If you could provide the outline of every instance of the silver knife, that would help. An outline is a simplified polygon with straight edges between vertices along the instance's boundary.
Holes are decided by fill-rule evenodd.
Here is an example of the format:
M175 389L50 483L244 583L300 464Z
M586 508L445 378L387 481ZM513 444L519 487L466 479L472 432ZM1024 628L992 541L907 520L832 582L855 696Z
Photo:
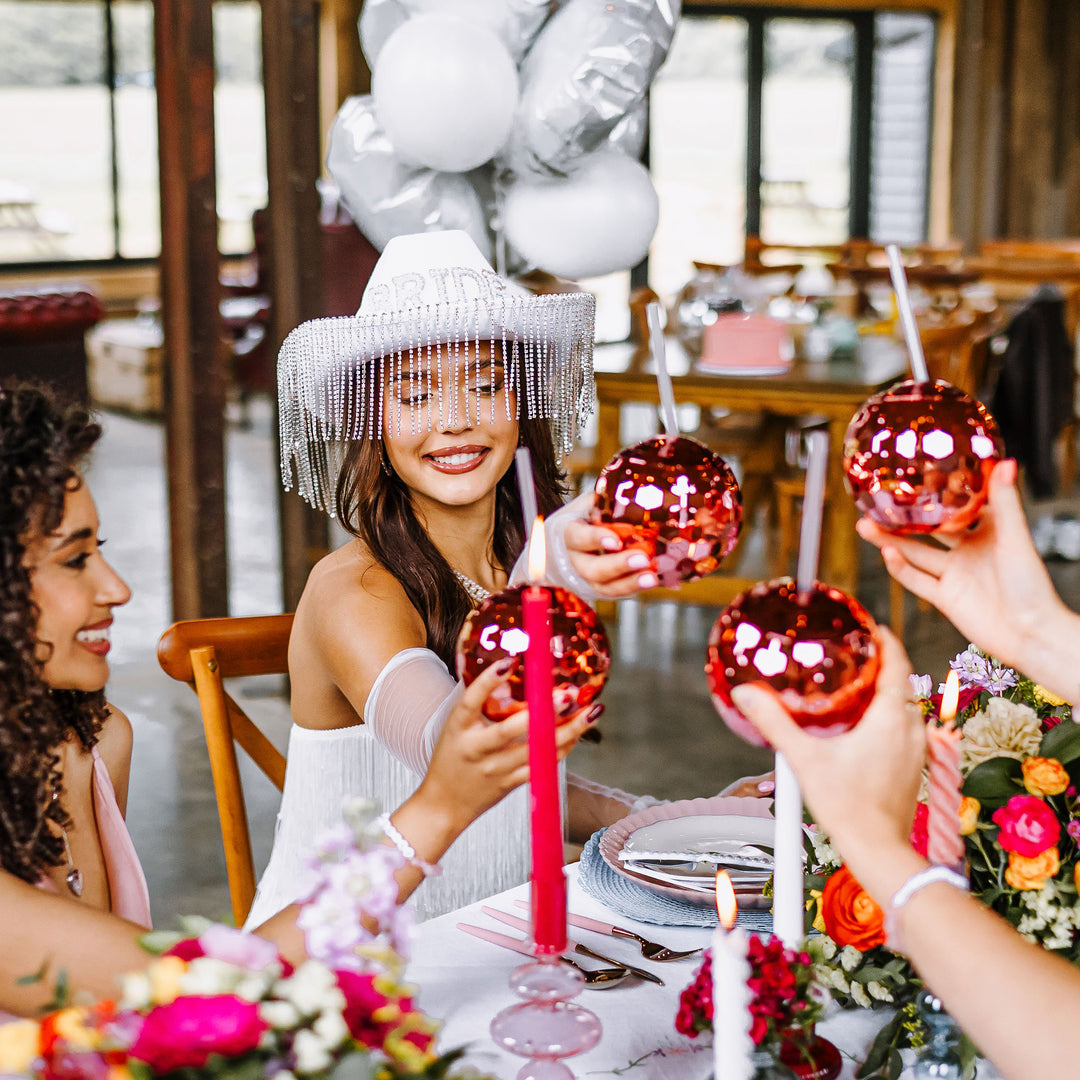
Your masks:
M609 964L622 967L637 977L664 986L663 980L653 973L627 963L596 952L580 943L568 938L568 943L576 953L588 956ZM500 922L526 932L531 932L532 926L530 921L513 914L488 906L482 906L481 911Z

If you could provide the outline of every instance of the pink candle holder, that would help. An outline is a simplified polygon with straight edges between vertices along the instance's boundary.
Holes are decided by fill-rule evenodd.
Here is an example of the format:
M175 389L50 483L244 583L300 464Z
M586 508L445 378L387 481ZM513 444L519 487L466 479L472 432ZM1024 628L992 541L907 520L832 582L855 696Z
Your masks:
M695 440L680 436L656 436L619 452L602 470L596 482L591 522L611 528L622 540L624 549L636 548L648 555L661 585L669 589L716 571L722 559L734 549L739 533L742 515L741 496L735 476L723 458Z
M847 484L860 510L883 528L900 534L958 533L974 522L987 497L989 474L1005 452L995 421L984 405L949 383L907 380L869 398L852 420L845 437L843 464Z
M593 1012L571 1001L585 985L580 973L555 956L541 958L518 967L511 973L509 985L522 1002L508 1007L497 1014L490 1025L491 1038L504 1050L529 1059L516 1076L516 1080L573 1080L574 1074L561 1060L588 1051L599 1042L602 1032L601 1022Z
M850 729L858 722L874 694L880 663L880 644L874 620L858 601L838 589L819 583L801 595L794 582L787 578L757 585L734 599L720 614L710 634L705 670L714 706L730 729L755 746L767 745L756 729L731 700L731 688L742 683L764 682L777 690L796 723L814 734L828 737Z

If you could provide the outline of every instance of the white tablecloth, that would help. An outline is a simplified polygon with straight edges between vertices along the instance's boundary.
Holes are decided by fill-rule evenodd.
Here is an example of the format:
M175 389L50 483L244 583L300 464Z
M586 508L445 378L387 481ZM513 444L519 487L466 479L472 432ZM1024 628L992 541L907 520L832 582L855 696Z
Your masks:
M712 1073L712 1051L708 1035L688 1040L673 1029L679 996L701 962L700 954L685 960L657 964L642 960L635 943L571 927L569 936L603 953L642 966L664 978L665 987L634 979L607 990L583 990L576 1001L597 1013L605 1031L596 1049L566 1062L578 1077L602 1078L626 1075L637 1080L704 1080ZM508 974L526 958L457 930L457 922L471 923L519 937L524 935L483 915L479 903L419 925L407 978L420 987L419 1004L428 1014L445 1022L439 1040L440 1051L468 1045L465 1063L502 1080L512 1080L524 1061L495 1047L488 1030L493 1015L517 1000L508 988ZM679 950L706 946L711 936L707 929L640 925L612 913L578 888L576 866L569 866L569 910L640 932L644 936ZM819 1027L820 1032L838 1046L845 1058L843 1080L853 1080L855 1068L888 1014L861 1010L838 1011ZM513 900L528 899L528 885L521 885L482 903L521 915Z

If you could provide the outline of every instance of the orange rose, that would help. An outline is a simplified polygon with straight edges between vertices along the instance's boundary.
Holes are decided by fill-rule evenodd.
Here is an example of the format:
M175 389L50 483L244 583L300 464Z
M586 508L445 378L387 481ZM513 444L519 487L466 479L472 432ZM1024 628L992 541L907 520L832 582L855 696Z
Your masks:
M1080 861L1074 865L1074 884L1080 893Z
M981 805L979 801L972 797L964 796L959 807L960 829L961 835L966 836L975 832Z
M822 899L822 913L827 933L834 941L843 946L851 945L863 951L885 943L884 912L865 891L846 866L842 866L825 884Z
M1030 794L1038 796L1051 796L1064 792L1071 782L1068 774L1060 762L1054 758L1028 757L1022 763L1024 786Z
M1060 869L1059 853L1056 847L1051 847L1037 856L1028 858L1011 851L1009 855L1009 864L1005 872L1006 883L1013 888L1020 890L1037 890L1042 888L1048 879L1057 874Z

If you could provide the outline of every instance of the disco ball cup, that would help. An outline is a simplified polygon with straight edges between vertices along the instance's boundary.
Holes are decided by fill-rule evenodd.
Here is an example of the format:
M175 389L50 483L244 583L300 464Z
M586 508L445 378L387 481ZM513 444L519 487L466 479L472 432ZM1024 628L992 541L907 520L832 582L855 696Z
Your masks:
M759 584L737 597L719 616L709 637L705 670L713 704L728 727L746 741L759 746L768 745L751 722L733 705L730 688L746 683L764 682L775 689L798 725L814 735L831 736L854 728L874 695L880 663L880 643L875 622L862 605L839 589L819 583L802 598L793 580L786 578Z
M506 658L521 656L522 660L508 680L498 686L483 708L487 718L494 721L502 720L525 707L524 656L529 639L523 627L522 594L527 585L518 585L492 594L469 616L460 633L456 651L456 669L459 677L467 686L482 672ZM552 624L552 646L557 723L597 698L605 684L611 661L610 645L601 620L594 610L576 595L560 587L541 586L550 596L549 610Z
M958 533L974 522L987 497L990 472L1005 452L995 421L984 405L947 382L920 383L907 380L869 398L854 417L845 436L843 465L847 483L859 509L882 528L901 534Z
M661 586L671 588L703 577L717 569L721 560L735 548L742 519L742 497L733 472L721 456L694 440L684 437L656 436L619 452L602 470L596 482L591 521L617 532L625 549L637 548L649 556Z

